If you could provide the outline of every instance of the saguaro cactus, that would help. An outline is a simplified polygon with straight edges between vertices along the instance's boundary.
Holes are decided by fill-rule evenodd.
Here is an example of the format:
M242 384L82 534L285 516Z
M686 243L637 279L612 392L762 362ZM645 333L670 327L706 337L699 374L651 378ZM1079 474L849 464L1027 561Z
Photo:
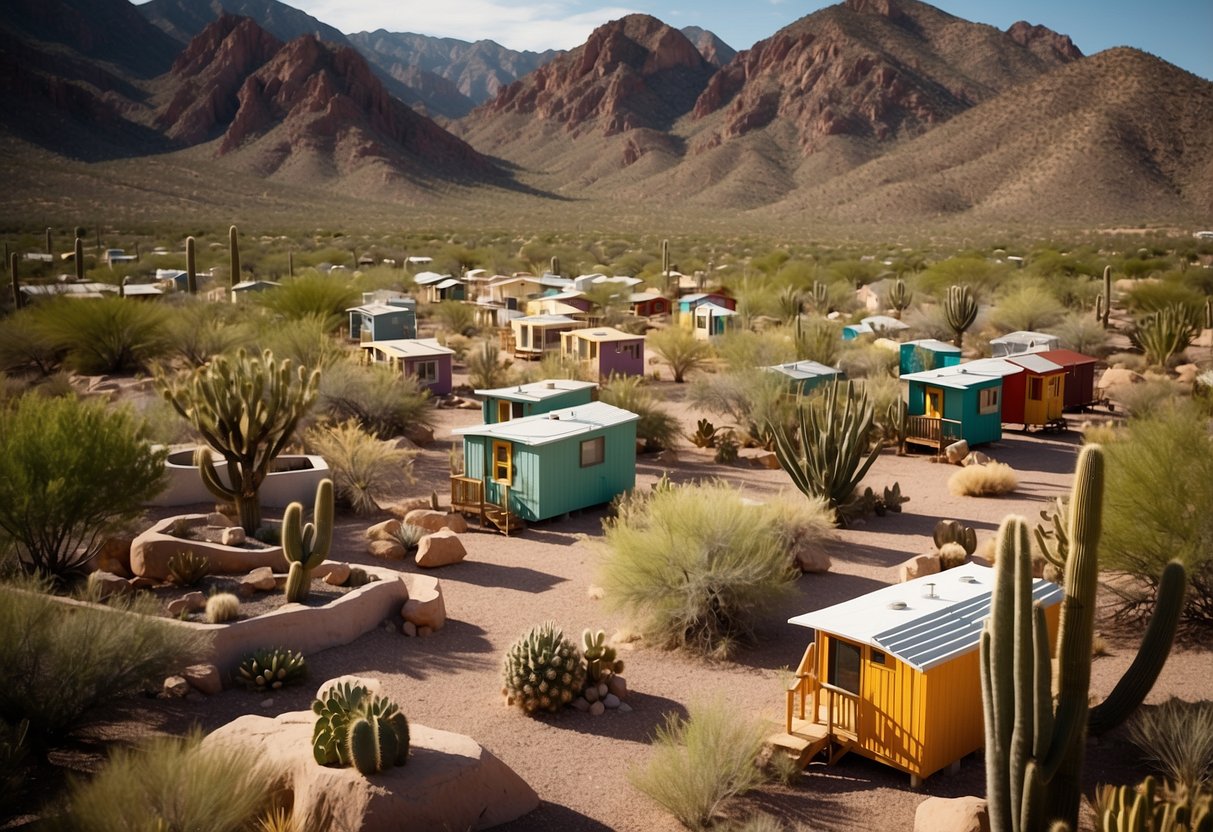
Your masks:
M240 280L240 258L237 227L233 224L229 229L229 259L230 285L234 287Z
M194 236L188 236L186 240L186 261L187 283L187 292L191 295L197 295L196 254L196 244Z
M288 250L288 277L294 277L294 268L293 251Z
M817 312L824 315L828 310L828 286L824 283L814 279L809 293L811 302Z
M662 275L668 277L671 270L671 266L669 248L669 243L668 239L663 239L661 245L661 261Z
M902 278L897 278L890 286L888 290L887 297L888 304L892 308L894 317L900 320L903 311L908 308L913 296L913 292L909 290L905 282Z
M316 400L319 372L292 367L290 360L276 361L268 350L259 357L249 357L243 349L234 358L221 355L179 381L157 376L156 385L173 408L194 426L211 448L200 447L194 455L204 483L217 498L235 503L241 526L251 535L261 524L259 489L275 459L288 443L299 421ZM220 478L212 458L211 447L226 461L226 480Z
M1104 478L1103 449L1091 444L1080 452L1069 509L1063 602L1058 633L1056 698L1054 703L1048 631L1043 609L1033 603L1031 558L1026 520L1009 516L1000 527L994 589L980 647L982 692L985 712L987 788L992 832L1037 832L1058 819L1076 829L1081 786L1080 781L1088 724L1088 701ZM1135 661L1107 701L1092 713L1103 710L1101 719L1122 719L1142 702L1168 653L1182 602L1184 567L1176 560L1167 566L1158 599L1159 605Z
M555 255L551 257L550 266L550 273L554 275L560 275L560 262L559 257Z
M46 254L52 254L52 228L48 226L45 230L45 240Z
M965 331L971 327L977 316L978 308L976 301L969 286L952 285L949 289L943 305L947 324L954 334L954 344L961 348Z
M73 255L76 275L76 281L84 281L84 252L83 239L78 236L75 239Z
M303 506L297 502L290 503L284 513L281 538L284 553L290 565L285 590L287 602L301 603L308 597L312 570L327 558L332 540L334 509L333 481L326 478L319 483L316 490L312 522L303 525L302 518Z
M1112 288L1111 271L1111 266L1105 266L1103 273L1103 293L1102 297L1103 303L1100 312L1100 320L1103 328L1108 329L1111 303L1111 292Z
M17 252L12 252L10 256L10 271L12 290L14 308L18 309L22 308L24 299L20 290L19 272L18 270L19 256Z

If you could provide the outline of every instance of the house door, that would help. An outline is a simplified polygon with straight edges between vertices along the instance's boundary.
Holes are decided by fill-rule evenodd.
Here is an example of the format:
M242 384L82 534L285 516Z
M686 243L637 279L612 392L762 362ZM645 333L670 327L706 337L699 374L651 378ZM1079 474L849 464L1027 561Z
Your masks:
M1061 418L1064 405L1064 375L1056 374L1049 377L1046 381L1046 395L1045 408L1047 421L1052 421Z
M834 718L836 727L854 733L858 725L858 702L861 686L862 651L858 645L832 637L828 638L827 675L826 681L831 685L854 695L850 697L831 693L834 698Z
M1039 425L1044 423L1044 379L1039 376L1033 376L1028 379L1027 399L1025 403L1024 420L1024 425Z
M929 387L925 391L925 398L924 411L926 416L932 418L943 418L943 402L944 402L942 389Z

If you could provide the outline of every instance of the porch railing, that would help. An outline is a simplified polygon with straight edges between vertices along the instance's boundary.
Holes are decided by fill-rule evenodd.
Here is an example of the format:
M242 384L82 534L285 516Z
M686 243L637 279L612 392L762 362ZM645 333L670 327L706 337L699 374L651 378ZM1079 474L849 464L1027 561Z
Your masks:
M940 452L949 444L961 438L961 423L956 420L925 416L908 416L906 442L929 446Z
M453 511L464 513L474 513L483 520L484 496L484 484L480 479L462 476L451 475L451 507Z

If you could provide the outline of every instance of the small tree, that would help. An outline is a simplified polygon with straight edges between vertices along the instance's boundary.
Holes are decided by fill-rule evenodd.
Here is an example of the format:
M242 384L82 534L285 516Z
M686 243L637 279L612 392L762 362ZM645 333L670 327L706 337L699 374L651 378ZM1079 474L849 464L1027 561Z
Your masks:
M142 505L159 492L164 474L164 452L153 450L143 437L142 427L124 410L84 404L74 399L25 395L0 419L0 527L11 540L21 565L28 571L59 579L77 571L99 551L106 537L139 515Z
M199 448L194 458L207 488L221 500L235 502L240 524L249 535L261 526L259 490L273 462L293 436L297 423L316 400L320 371L307 372L304 367L292 368L290 360L278 362L268 350L259 358L250 358L242 349L236 357L220 356L206 366L178 379L157 376L156 384L168 402L226 462L226 480L220 477L208 448Z
M674 326L655 332L648 336L647 345L651 350L669 365L676 383L684 383L686 374L706 365L712 356L712 348L707 342L696 338L691 332L679 326Z

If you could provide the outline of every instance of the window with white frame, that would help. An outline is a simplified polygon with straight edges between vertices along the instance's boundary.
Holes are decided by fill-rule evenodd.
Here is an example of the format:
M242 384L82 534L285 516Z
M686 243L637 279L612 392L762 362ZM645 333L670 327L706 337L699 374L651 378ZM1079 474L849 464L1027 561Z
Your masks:
M979 413L985 415L998 412L1000 408L1000 388L996 387L982 389L979 393Z
M414 362L414 374L419 382L423 384L431 384L437 382L438 378L438 363L436 359Z
M605 460L605 438L600 436L592 439L585 440L580 443L580 463L581 467L588 467L600 464Z

